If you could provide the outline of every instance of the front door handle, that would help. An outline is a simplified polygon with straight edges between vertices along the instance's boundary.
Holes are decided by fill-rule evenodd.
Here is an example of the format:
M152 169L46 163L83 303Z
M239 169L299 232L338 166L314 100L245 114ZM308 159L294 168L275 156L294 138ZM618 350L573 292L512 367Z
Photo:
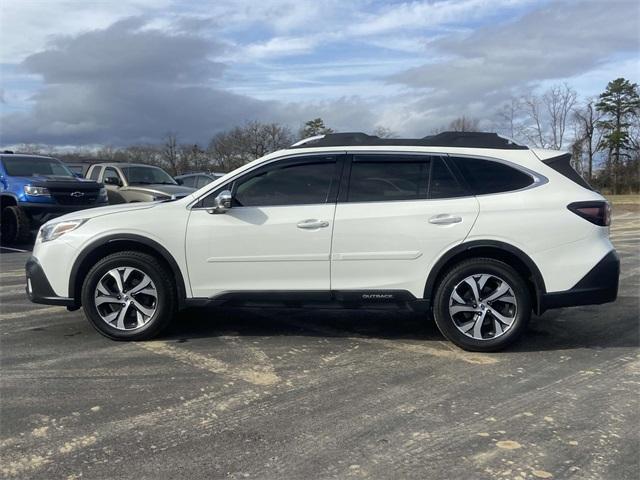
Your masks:
M454 224L462 222L462 217L448 214L441 214L434 216L429 219L429 223L439 225L445 225Z
M298 223L296 227L303 229L314 229L325 228L329 226L329 221L323 221L316 219L307 219Z

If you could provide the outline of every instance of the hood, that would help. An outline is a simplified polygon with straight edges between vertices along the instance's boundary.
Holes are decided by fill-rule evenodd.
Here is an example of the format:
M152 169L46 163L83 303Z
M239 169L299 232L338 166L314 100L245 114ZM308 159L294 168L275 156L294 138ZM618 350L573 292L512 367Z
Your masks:
M155 194L162 194L178 198L186 196L194 192L194 188L179 185L159 184L145 184L141 185L135 184L127 186L127 190L133 190Z
M141 203L127 203L87 209L74 212L58 217L51 221L51 223L56 223L60 221L83 219L88 219L122 212L155 208L162 204L161 202L143 202Z
M75 188L79 187L92 188L100 188L102 185L93 180L81 178L64 176L25 176L23 177L11 177L13 182L36 186L48 187Z

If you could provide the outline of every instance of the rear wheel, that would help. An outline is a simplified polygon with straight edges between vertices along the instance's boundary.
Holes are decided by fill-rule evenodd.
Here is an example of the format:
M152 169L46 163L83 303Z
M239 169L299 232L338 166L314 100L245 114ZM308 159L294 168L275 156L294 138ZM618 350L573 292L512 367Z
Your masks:
M113 253L99 261L88 273L82 286L82 303L85 314L94 327L102 334L115 340L142 340L151 338L157 335L170 323L176 312L176 300L175 285L169 270L153 256L133 251Z
M444 276L437 289L434 301L434 316L438 327L444 336L463 349L474 351L493 351L501 349L514 342L525 329L531 314L531 300L529 290L525 281L513 268L503 262L489 258L478 258L464 261L451 268Z
M2 242L8 244L18 244L27 243L31 238L31 223L29 218L25 211L17 206L9 206L2 209L2 213L0 223Z

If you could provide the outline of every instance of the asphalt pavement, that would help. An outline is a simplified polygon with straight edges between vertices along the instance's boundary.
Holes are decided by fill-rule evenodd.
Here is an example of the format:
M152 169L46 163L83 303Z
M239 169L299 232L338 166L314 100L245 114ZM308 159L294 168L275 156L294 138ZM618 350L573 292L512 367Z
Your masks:
M623 260L619 298L614 304L550 311L533 319L523 339L507 351L491 354L467 353L446 342L430 320L418 313L384 310L202 309L183 312L166 335L151 342L127 343L110 341L97 334L79 312L29 303L24 293L24 265L29 253L0 248L0 473L3 478L64 479L177 479L188 478L229 479L362 479L638 479L640 475L640 356L639 352L640 218L637 209L616 208L611 236Z

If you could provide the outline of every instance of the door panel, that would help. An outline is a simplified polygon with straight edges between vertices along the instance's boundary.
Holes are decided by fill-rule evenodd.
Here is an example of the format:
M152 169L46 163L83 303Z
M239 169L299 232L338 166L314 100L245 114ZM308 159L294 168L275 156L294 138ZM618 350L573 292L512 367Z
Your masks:
M212 297L224 291L251 290L329 290L330 274L329 253L335 203L318 205L259 207L234 207L224 214L209 214L204 210L196 209L191 212L188 225L186 245L190 279L194 297ZM327 222L327 226L313 229L298 228L298 223L312 219Z
M328 292L330 288L330 249L338 181L342 166L342 159L335 155L330 156L309 155L292 158L287 158L249 172L238 179L220 187L200 203L202 207L209 207L212 198L221 190L233 191L233 206L225 214L210 214L205 208L192 208L187 229L186 252L192 292L197 297L212 297L226 291L320 290Z
M476 220L479 209L477 199L472 196L465 197L460 185L440 157L396 154L355 156L351 164L347 191L337 206L334 221L331 262L331 290L407 290L418 298L422 297L429 269L445 251L464 240ZM435 198L449 195L456 198Z
M444 252L462 241L468 234L478 214L478 203L474 196L469 198L391 202L357 203L339 203L336 209L332 250L331 289L338 290L397 289L410 291L414 296L421 299L429 269ZM433 224L428 220L443 214L460 216L461 222L446 224Z

